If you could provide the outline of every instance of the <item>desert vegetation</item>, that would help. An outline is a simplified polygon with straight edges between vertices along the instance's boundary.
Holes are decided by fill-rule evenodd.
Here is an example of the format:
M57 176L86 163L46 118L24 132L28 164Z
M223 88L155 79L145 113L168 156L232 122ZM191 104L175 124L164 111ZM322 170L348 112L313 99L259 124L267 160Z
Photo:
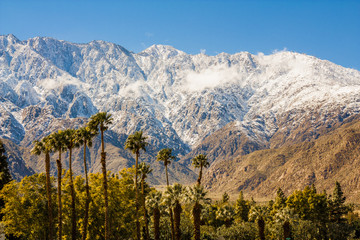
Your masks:
M314 185L297 190L286 196L280 187L271 201L258 203L251 199L246 199L241 190L237 199L231 199L225 191L221 200L211 200L201 182L204 168L209 166L206 153L200 154L192 159L193 166L200 172L197 182L188 186L169 182L167 168L175 159L170 148L160 150L156 158L164 165L167 187L163 192L157 190L145 181L152 170L151 166L141 161L141 153L145 151L148 145L146 136L140 131L128 136L124 147L134 154L136 161L134 166L115 173L106 170L106 158L104 134L112 123L111 115L104 112L92 116L87 124L81 128L58 131L34 142L32 153L44 157L45 173L40 173L25 177L20 182L12 181L7 166L5 150L0 142L0 218L2 227L7 239L107 239L139 239L149 240L168 239L176 240L185 239L237 239L241 240L264 239L360 239L360 218L353 205L345 203L345 197L338 182L334 182L334 190L329 194L325 192L318 192ZM92 141L99 133L101 138L101 173L87 173L86 149L92 146ZM81 147L83 151L84 175L75 177L72 168L72 150ZM69 159L69 167L65 170L62 165L62 157L67 150ZM57 166L57 176L50 176L50 161L55 161Z

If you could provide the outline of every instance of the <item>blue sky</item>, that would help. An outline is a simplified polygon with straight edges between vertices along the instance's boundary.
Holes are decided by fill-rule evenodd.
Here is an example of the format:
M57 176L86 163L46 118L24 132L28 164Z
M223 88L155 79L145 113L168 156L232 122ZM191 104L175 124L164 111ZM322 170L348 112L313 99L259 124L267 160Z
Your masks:
M326 59L346 67L350 67L360 70L360 1L342 0L335 1L327 0L284 0L270 1L240 0L236 1L226 0L185 0L181 1L169 0L164 1L156 0L139 1L81 0L49 0L45 1L35 0L0 0L0 34L13 34L20 39L24 40L37 36L45 36L80 43L85 43L94 40L105 40L121 45L131 51L139 52L154 44L166 44L191 54L197 54L203 49L209 55L215 55L221 52L233 53L245 51L255 54L259 52L270 54L274 51L286 49L315 56L322 59Z

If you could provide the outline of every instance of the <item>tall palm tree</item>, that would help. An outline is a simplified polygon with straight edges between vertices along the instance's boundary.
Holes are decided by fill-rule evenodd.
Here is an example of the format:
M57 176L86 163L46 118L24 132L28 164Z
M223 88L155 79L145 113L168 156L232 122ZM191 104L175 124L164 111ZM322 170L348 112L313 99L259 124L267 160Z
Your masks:
M100 129L101 135L101 161L103 177L104 198L105 210L105 240L108 240L110 236L109 221L108 197L107 175L106 166L106 154L104 150L104 133L108 128L110 124L112 124L113 119L111 118L111 114L109 114L105 112L101 112L91 116L90 120L88 124L88 127L94 131L98 131L98 129Z
M57 181L58 187L57 191L58 197L58 237L59 240L62 240L62 212L61 191L61 183L62 167L61 158L62 152L66 150L66 147L64 143L65 141L65 136L63 131L59 130L59 131L54 133L50 135L49 139L49 143L54 152L58 152L58 159L56 160L57 166Z
M82 240L85 240L87 235L88 222L89 216L90 193L89 186L88 173L86 161L86 146L91 147L92 145L92 139L96 136L98 132L90 129L89 127L82 127L76 131L76 140L79 144L83 145L83 159L85 175L85 182L86 196L85 209L85 213L83 227Z
M144 215L145 227L145 234L144 239L147 240L149 239L149 232L147 211L145 201L145 190L144 188L145 180L147 177L147 175L151 173L153 169L150 168L150 165L147 164L143 162L139 164L139 171L141 178L141 186L143 199L142 199Z
M162 161L165 167L166 176L167 186L169 186L168 173L167 166L172 162L170 161L176 159L176 157L172 155L172 149L168 148L166 148L159 151L157 157L157 161Z
M203 167L208 168L210 164L209 163L206 155L200 154L194 158L192 159L192 163L195 168L200 168L198 180L197 181L198 185L202 184L201 183L202 173Z
M154 191L156 192L150 192L146 200L146 205L152 210L153 214L153 220L154 236L154 240L159 240L160 236L160 219L161 215L160 208L162 200L162 193L158 191Z
M174 160L176 157L172 155L172 149L168 148L166 148L159 151L157 157L157 161L162 161L165 167L167 186L168 187L169 187L168 172L167 166L171 163L171 160ZM169 206L169 210L171 223L172 236L172 240L174 240L175 232L174 225L173 212L171 206Z
M31 153L37 155L41 155L43 152L45 155L45 162L46 182L46 191L48 203L48 207L49 225L49 240L52 240L54 235L53 230L53 224L52 205L51 190L50 169L50 154L52 150L51 147L49 139L50 137L49 136L45 137L40 141L36 140L35 142L34 140L34 146L32 150L31 149Z
M70 182L71 200L72 198L71 205L71 210L72 214L71 218L72 222L72 230L71 232L72 240L76 240L77 231L76 228L76 196L73 178L72 163L72 149L79 146L77 142L76 141L76 130L72 129L67 129L63 132L65 136L64 143L69 152L69 166Z
M173 208L174 216L175 239L176 240L180 240L181 236L180 224L181 218L181 214L182 210L181 203L183 199L185 191L185 188L180 184L176 183L172 186L169 186L165 192L165 196L168 203L170 203Z
M143 132L141 131L137 131L139 132L135 132L135 134L131 135L129 135L125 143L125 149L129 149L136 156L135 175L135 185L136 201L135 206L136 204L136 213L135 211L136 217L136 221L137 239L140 240L140 226L138 212L139 208L138 197L138 161L140 153L140 150L146 151L146 146L149 144L145 141L146 139L147 138L143 136Z
M203 186L197 184L197 185L188 188L188 190L186 193L186 200L191 203L194 204L192 211L194 228L194 239L196 240L200 240L200 234L201 216L202 204L206 204L210 202L210 198L206 197L207 192L205 191Z

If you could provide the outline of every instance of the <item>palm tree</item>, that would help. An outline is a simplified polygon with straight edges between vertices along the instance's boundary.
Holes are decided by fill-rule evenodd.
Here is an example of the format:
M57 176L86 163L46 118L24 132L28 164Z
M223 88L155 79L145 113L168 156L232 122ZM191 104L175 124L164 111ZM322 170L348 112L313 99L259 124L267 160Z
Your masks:
M84 162L85 180L86 197L85 208L85 214L84 218L83 229L82 240L86 240L87 232L89 213L90 195L89 186L88 173L86 161L86 146L91 147L92 145L92 138L96 136L98 132L92 130L88 127L82 127L76 131L76 141L80 144L84 146L83 151L84 156L83 158Z
M154 236L154 240L159 240L160 236L160 218L161 214L160 209L162 198L162 193L158 191L154 191L156 192L150 192L148 196L147 195L146 205L152 210L153 214L153 220Z
M280 209L276 211L275 218L276 222L277 222L281 223L283 230L283 238L284 240L288 239L292 239L291 222L295 221L299 218L298 217L294 212L294 210L287 207Z
M173 207L174 217L175 238L175 240L180 240L181 236L180 224L181 218L182 207L181 206L181 202L183 198L185 190L183 186L180 184L176 183L172 186L169 186L165 192L167 202Z
M100 127L101 137L101 161L103 177L104 198L105 210L105 240L108 240L110 236L109 227L109 219L108 198L107 173L106 168L106 154L104 150L104 131L106 131L107 130L109 125L112 124L113 119L111 118L111 114L109 114L105 112L101 112L91 116L90 120L88 124L89 128L94 131L97 132Z
M221 221L225 223L225 225L227 228L231 226L233 219L234 221L235 212L233 207L229 205L226 205L219 207L216 212L216 219Z
M149 144L145 141L147 137L143 137L143 132L141 131L137 131L139 132L135 132L135 134L131 135L129 135L125 143L125 149L129 149L136 156L135 173L135 183L136 203L135 201L136 209L136 213L135 211L136 217L136 221L137 239L140 240L140 226L138 212L139 207L138 198L138 161L140 153L140 150L146 151L146 146Z
M59 131L54 133L50 135L49 139L49 143L52 149L56 152L58 152L58 159L56 160L57 166L57 181L58 187L57 191L58 197L58 232L59 230L58 236L58 240L62 240L62 212L61 191L61 181L62 169L61 156L62 152L66 150L66 147L64 143L65 141L65 136L63 131L59 130Z
M153 169L149 168L151 167L144 162L139 164L139 170L141 178L141 185L143 200L144 219L145 223L145 234L144 239L147 240L149 239L149 232L147 211L145 203L145 192L144 185L147 175L151 173Z
M162 161L165 167L166 176L167 186L169 186L168 174L167 167L171 162L171 160L173 160L177 158L174 156L172 156L172 149L168 148L166 148L159 151L157 157L157 161Z
M202 172L204 166L205 168L209 167L209 163L206 155L200 154L198 155L192 159L192 163L195 168L200 168L198 180L197 181L198 185L200 185L201 184Z
M258 226L258 232L260 240L265 240L265 220L267 216L267 209L266 207L258 206L252 206L249 213L249 220L252 221L256 221Z
M72 223L72 228L71 235L73 240L76 240L76 234L77 236L76 227L76 201L75 197L76 199L74 184L73 180L72 161L72 149L79 146L77 142L76 141L76 130L72 129L67 129L64 131L65 139L64 143L67 148L69 151L69 166L70 182L71 200L72 198L71 205L72 217L71 215Z
M202 220L205 224L209 226L218 227L217 225L216 216L217 207L216 205L212 205L208 204L210 205L205 205L201 212Z
M159 151L157 157L157 161L162 161L165 167L167 186L168 187L169 187L168 172L167 166L171 163L171 160L173 160L177 157L173 156L172 155L172 149L168 148L166 148ZM175 232L174 225L173 212L171 206L169 206L169 210L171 223L172 237L173 240L174 238Z
M31 149L31 153L37 155L41 155L43 152L45 155L45 162L46 182L46 191L48 202L48 206L49 226L49 239L52 240L53 238L53 224L52 205L51 190L50 169L50 154L52 150L51 147L49 139L50 137L48 136L44 138L40 141L34 141L34 146L32 150Z
M206 192L202 186L197 184L197 185L188 188L188 190L186 193L186 200L191 203L194 204L192 212L193 217L194 229L194 239L196 240L200 240L200 234L201 216L202 204L206 204L210 202L210 199L206 197L207 192Z

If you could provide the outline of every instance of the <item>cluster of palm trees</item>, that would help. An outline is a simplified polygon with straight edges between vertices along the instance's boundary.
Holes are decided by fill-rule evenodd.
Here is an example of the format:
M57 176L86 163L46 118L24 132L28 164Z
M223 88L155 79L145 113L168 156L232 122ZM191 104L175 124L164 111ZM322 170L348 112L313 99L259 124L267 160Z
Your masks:
M92 140L100 131L101 135L101 160L103 176L104 199L105 209L105 239L109 239L108 216L108 198L107 183L106 160L106 154L104 150L104 133L112 122L111 114L105 112L101 112L92 116L87 124L83 127L76 130L72 129L60 130L49 135L38 141L34 141L34 146L31 153L38 155L45 154L46 189L48 204L49 226L49 234L48 239L53 239L55 235L54 231L52 211L51 212L52 207L50 175L50 154L57 152L59 157L56 159L57 167L57 185L58 207L58 239L62 240L62 204L61 200L62 164L62 155L65 151L69 151L69 171L70 179L71 203L71 210L72 214L71 219L72 224L71 237L73 240L77 239L76 218L76 199L73 179L72 162L72 152L74 148L77 148L83 145L84 151L84 164L86 191L86 195L85 212L82 239L85 240L87 235L90 197L88 174L86 160L86 148L92 146Z
M86 153L87 147L91 147L93 138L100 133L101 137L101 161L103 179L105 217L104 227L106 240L110 239L108 197L108 183L106 165L106 154L104 144L104 133L112 122L111 114L105 112L101 112L92 116L89 121L84 127L77 129L72 129L60 130L49 135L38 141L34 141L34 147L31 152L36 155L45 154L46 190L48 202L49 226L49 235L48 239L53 239L54 234L54 222L51 209L52 209L50 174L50 154L58 152L57 165L58 226L57 227L58 240L62 240L62 204L61 200L62 162L62 154L67 151L69 158L69 168L71 203L71 239L77 239L76 214L76 200L73 176L72 163L72 153L74 149L83 146L84 155L83 160L84 165L86 194L84 222L82 232L82 239L85 240L87 236L89 213L90 195L88 174L86 158ZM138 240L141 240L141 228L139 212L141 203L143 210L144 227L143 236L145 240L150 239L147 205L152 209L154 220L154 238L159 240L160 200L165 199L164 203L167 207L170 214L172 238L174 240L179 240L181 235L180 228L180 218L182 209L181 202L184 197L193 204L194 234L195 239L200 239L200 225L201 203L210 200L205 197L206 193L201 185L201 181L203 168L209 166L206 155L200 154L193 159L193 164L195 168L200 168L199 177L195 186L187 191L183 186L179 184L169 185L168 172L168 165L176 158L172 154L172 149L166 148L159 151L156 159L164 163L166 175L167 189L163 199L161 192L151 193L145 200L145 179L153 170L145 163L139 163L140 152L145 151L148 144L141 130L132 135L129 135L125 143L125 148L131 151L135 156L135 178L134 182L135 194L135 208L136 236ZM140 182L142 200L139 198L139 178Z
M167 206L170 217L171 226L172 240L180 240L181 236L180 225L180 221L182 209L181 202L184 197L190 202L194 204L193 210L194 228L194 236L195 240L200 239L200 218L202 208L201 203L210 201L210 199L206 198L206 193L204 189L201 185L201 181L203 168L209 166L206 155L200 154L193 159L193 164L195 168L200 168L199 177L196 185L187 189L180 184L176 183L171 186L169 185L168 170L168 166L176 157L172 155L172 149L166 148L159 151L157 155L157 160L163 162L165 168L167 187L164 199L161 192L151 192L145 201L145 197L144 186L146 177L152 170L149 165L143 163L139 163L140 150L146 151L146 146L148 145L142 131L139 131L134 134L129 136L125 144L125 149L129 149L135 156L135 191L136 209L135 213L136 221L136 231L137 239L141 240L141 228L139 218L139 210L138 175L140 174L142 197L142 201L144 225L143 239L148 240L150 239L147 205L153 211L154 235L154 239L156 240L160 239L160 220L161 214L160 207L163 203Z
M199 177L195 186L186 188L180 184L176 183L171 186L169 185L168 172L167 166L176 158L172 154L172 149L166 148L159 151L157 158L158 161L162 161L165 167L166 179L168 185L163 197L161 192L155 192L148 195L147 200L147 204L153 212L154 236L155 240L159 240L159 235L160 209L161 205L167 206L170 217L171 226L172 240L181 240L181 234L180 225L182 208L181 204L184 199L189 203L193 205L192 216L193 214L194 234L194 240L200 240L200 229L202 204L207 203L211 200L206 197L206 192L201 184L201 181L203 168L209 166L206 155L200 154L191 160L195 168L200 168Z

